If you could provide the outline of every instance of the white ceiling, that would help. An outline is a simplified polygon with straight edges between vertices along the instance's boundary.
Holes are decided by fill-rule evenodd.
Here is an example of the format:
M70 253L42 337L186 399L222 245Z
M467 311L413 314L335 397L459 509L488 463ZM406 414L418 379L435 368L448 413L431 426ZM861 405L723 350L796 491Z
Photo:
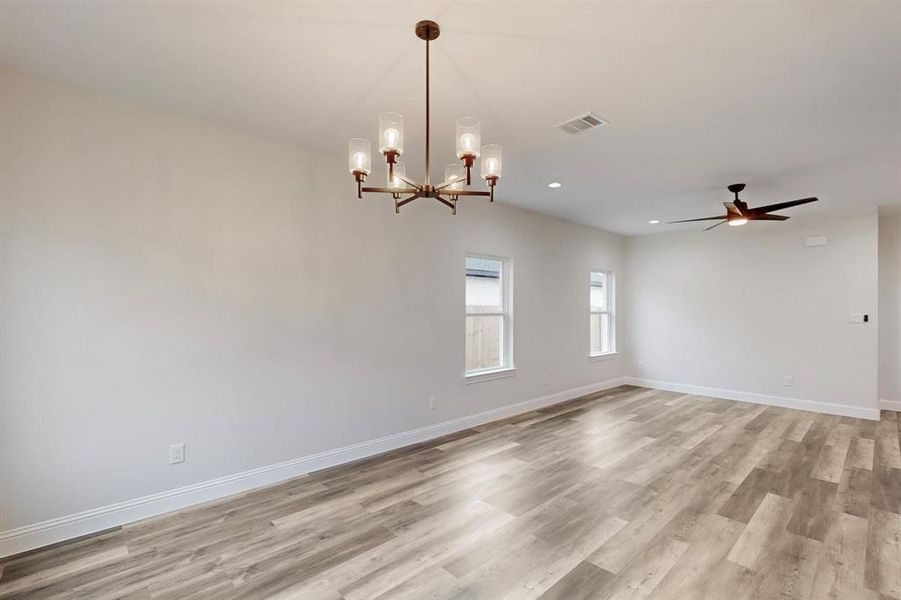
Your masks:
M376 137L378 112L393 110L406 114L407 173L421 172L424 44L413 36L414 22L427 17L439 21L443 30L432 51L432 123L433 180L453 158L453 123L458 116L473 115L483 119L483 142L504 145L504 177L498 190L501 201L621 233L646 233L677 226L647 225L649 219L669 220L718 214L729 182L749 183L743 198L753 206L814 195L822 201L785 214L826 214L901 202L901 2L645 2L641 3L539 2L345 2L6 2L0 5L0 60L2 64L330 153L344 165L347 137ZM591 109L610 121L610 126L574 138L557 131L552 125ZM562 181L560 190L548 190L547 182ZM353 187L350 176L335 184Z

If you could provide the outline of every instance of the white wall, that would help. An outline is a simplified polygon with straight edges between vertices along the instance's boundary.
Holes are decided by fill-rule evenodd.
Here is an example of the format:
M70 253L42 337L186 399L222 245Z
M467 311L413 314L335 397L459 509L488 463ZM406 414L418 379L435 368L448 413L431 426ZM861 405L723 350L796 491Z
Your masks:
M888 403L885 407L901 411L901 209L887 210L881 209L879 215L879 299L880 315L878 331L879 341L879 398Z
M877 220L876 213L810 223L799 219L778 223L752 223L744 227L644 236L630 239L627 246L627 294L630 322L627 343L634 376L645 380L709 388L720 396L779 403L846 414L877 416ZM805 236L827 235L830 243L822 247L805 247ZM849 324L850 313L869 313L871 323ZM784 386L785 375L794 377L793 387Z
M485 200L464 201L456 217L436 202L419 200L395 215L388 199L357 200L343 157L320 156L227 129L41 81L11 71L0 71L2 150L0 157L0 370L0 531L118 502L618 377L624 374L622 360L588 361L588 271L600 267L620 270L624 239L617 236ZM464 257L467 250L514 258L515 377L464 385ZM186 442L187 463L169 466L168 445ZM428 396L438 395L438 409L428 410Z

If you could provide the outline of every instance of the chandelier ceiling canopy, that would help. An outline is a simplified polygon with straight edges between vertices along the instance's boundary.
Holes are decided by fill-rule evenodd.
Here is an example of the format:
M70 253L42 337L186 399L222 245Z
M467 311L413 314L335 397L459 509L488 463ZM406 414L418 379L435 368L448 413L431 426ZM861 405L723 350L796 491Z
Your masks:
M430 98L429 75L429 43L439 37L440 26L434 21L424 20L417 23L415 30L417 37L425 41L426 50L425 89L425 165L422 185L407 177L404 164L398 160L404 151L404 116L397 113L386 112L379 115L379 127L378 150L384 157L388 168L387 187L371 187L363 185L371 171L371 144L368 139L352 138L349 142L349 171L356 178L358 199L365 192L390 194L394 200L396 213L403 206L419 198L433 198L450 208L455 215L457 202L462 196L482 196L494 201L494 189L502 173L502 146L491 144L481 145L480 119L472 117L462 117L456 121L456 154L461 163L448 165L445 169L443 181L437 185L430 184ZM479 191L467 189L471 183L471 171L477 159L481 159L481 176L488 184L488 191Z

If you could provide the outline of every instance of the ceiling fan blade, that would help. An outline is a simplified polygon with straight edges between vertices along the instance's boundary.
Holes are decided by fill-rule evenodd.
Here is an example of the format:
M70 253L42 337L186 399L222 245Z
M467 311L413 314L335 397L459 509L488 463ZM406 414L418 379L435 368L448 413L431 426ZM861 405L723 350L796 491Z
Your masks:
M723 224L724 223L728 222L726 221L728 220L724 219L723 220L711 226L704 229L704 231L708 231Z
M754 215L764 214L812 202L819 201L815 196L810 198L800 199L776 204L759 207L749 210L747 214Z
M737 207L735 203L731 202L723 202L723 204L726 208L728 213L734 215L738 216L742 216L741 210Z
M762 215L753 216L749 217L750 220L779 221L783 221L788 219L791 217L781 215L767 214L760 214Z
M715 216L713 217L708 217L702 218L690 219L675 221L668 222L668 224L691 222L705 221L726 219L728 216Z

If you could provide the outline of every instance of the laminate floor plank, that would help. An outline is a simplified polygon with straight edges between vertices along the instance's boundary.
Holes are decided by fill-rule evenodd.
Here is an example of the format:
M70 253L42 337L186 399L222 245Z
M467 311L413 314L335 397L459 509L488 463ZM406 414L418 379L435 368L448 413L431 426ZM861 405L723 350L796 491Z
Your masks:
M539 600L590 600L595 598L614 580L614 575L590 563L582 561L561 579L539 597Z
M872 470L873 468L875 444L874 440L861 437L853 437L849 449L848 456L846 460L848 466L861 469Z
M756 511L769 489L776 476L773 472L760 468L754 468L717 512L720 515L744 523L748 523Z
M58 599L365 600L479 599L604 600L616 599L743 600L901 600L901 445L898 414L885 411L877 422L628 386L622 386L299 478L0 561L0 598Z
M771 541L766 545L758 559L753 582L738 590L734 600L761 600L775 598L790 600L806 600L811 597L811 591L816 573L816 568L821 556L822 544L815 540L783 530L777 533Z
M878 467L886 469L901 469L901 443L899 443L899 413L888 411L882 411L880 421L876 427L875 440L875 463Z
M812 539L822 541L826 534L831 516L832 505L838 489L837 484L809 477L797 495L791 519L786 526L786 530Z
M812 477L819 480L835 483L839 482L851 442L854 428L850 425L840 424L831 431L827 437L826 444L812 473Z
M791 500L771 493L767 493L746 526L728 555L728 560L748 569L754 569L760 556L773 540L779 537L791 517L793 504Z
M855 468L845 468L835 499L835 509L840 512L860 517L866 519L869 513L871 494L872 471Z
M744 528L744 524L718 515L704 514L697 530L697 534L688 541L688 548L679 558L654 591L654 597L665 598L711 598L718 597L725 586L725 579L745 569L727 561L727 556Z
M877 509L872 509L869 521L865 570L865 583L867 588L874 590L895 599L901 598L901 515L890 513Z
M841 600L847 598L858 598L862 600L878 600L878 593L865 587L866 560L868 528L869 524L867 519L849 514L840 513L835 515L824 543L823 555L819 562L810 597L825 600Z

